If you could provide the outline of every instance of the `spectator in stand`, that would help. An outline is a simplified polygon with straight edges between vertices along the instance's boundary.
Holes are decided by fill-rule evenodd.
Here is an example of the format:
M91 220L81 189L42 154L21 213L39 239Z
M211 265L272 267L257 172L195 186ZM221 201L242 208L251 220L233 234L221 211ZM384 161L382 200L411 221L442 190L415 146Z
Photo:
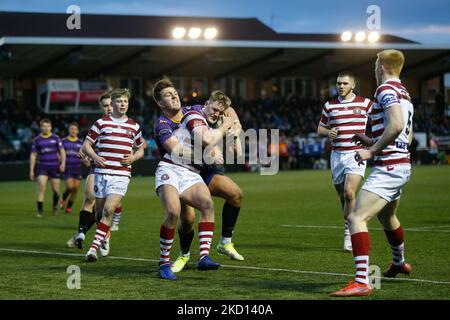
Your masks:
M434 134L432 134L430 135L429 144L429 156L430 154L432 164L435 164L440 163L438 155L439 155L439 142Z

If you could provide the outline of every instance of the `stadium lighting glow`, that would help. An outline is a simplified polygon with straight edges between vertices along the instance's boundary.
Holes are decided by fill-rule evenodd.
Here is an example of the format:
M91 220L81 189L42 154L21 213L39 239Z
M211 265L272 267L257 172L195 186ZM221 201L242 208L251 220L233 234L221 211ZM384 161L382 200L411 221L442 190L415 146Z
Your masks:
M202 32L203 31L199 28L195 27L192 28L191 27L188 33L189 38L194 39L198 39L200 36Z
M377 42L379 40L380 36L378 32L374 31L370 33L368 37L368 41L374 43L372 42Z
M172 36L176 39L180 39L184 37L186 33L186 29L182 27L177 27L173 29Z
M357 32L355 36L355 40L358 42L361 42L365 40L366 39L366 35L365 32L361 31L359 32Z
M342 33L341 38L342 41L347 42L351 40L352 38L352 33L350 31L346 31Z
M215 38L217 35L218 31L217 29L213 27L210 27L206 29L205 28L204 35L205 38L210 40Z

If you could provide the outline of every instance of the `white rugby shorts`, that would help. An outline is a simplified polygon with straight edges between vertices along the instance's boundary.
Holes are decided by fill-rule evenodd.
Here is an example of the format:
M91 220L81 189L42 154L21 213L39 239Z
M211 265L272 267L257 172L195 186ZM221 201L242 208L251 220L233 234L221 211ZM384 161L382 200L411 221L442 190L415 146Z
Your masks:
M126 194L129 182L130 182L130 178L126 176L120 176L101 174L95 174L94 183L94 193L96 198L106 198L110 194L115 194L123 196Z
M361 188L365 190L373 193L390 202L400 199L402 187L409 181L411 173L411 164L401 164L403 165L383 166L377 166L373 167L372 171Z
M197 183L201 183L205 184L203 180L199 174L193 172L188 169L181 166L161 161L158 165L155 174L155 187L156 193L160 186L165 185L170 185L176 188L179 194L182 194L186 190Z
M334 184L339 184L343 183L346 174L356 174L361 176L364 178L366 166L366 162L360 165L359 166L358 162L354 159L356 152L343 152L331 151L331 165L332 179Z

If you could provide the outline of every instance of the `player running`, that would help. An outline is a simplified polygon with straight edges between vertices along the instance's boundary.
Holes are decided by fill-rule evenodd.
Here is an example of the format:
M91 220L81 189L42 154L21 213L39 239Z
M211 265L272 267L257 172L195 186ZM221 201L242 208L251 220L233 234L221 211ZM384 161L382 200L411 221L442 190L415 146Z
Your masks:
M82 160L78 157L79 151L83 142L78 136L79 132L79 125L75 122L69 123L69 135L65 138L62 141L63 146L66 153L66 165L64 174L66 187L60 203L60 209L65 209L65 213L72 213L72 206L75 201L82 177ZM66 201L68 197L69 199L66 206Z
M232 241L232 236L235 225L239 215L243 194L238 185L231 179L224 175L223 166L209 165L203 165L200 174L210 191L212 196L216 196L225 199L225 201L222 211L222 229L220 242L216 248L219 254L224 254L229 256L233 260L237 260L241 261L245 258L237 252ZM222 122L222 116L224 115L232 118L234 123L232 129L232 134L237 138L241 130L241 125L238 117L231 105L231 101L222 91L213 91L204 106L198 105L186 108L201 112L210 127L215 128L219 127ZM181 216L181 221L178 231L180 239L181 253L171 267L172 271L176 273L182 270L188 262L190 258L190 248L194 235L194 230L195 210L188 206ZM236 138L233 148L234 154L240 155L241 149L240 140Z
M93 262L97 260L97 250L100 245L108 234L113 213L120 203L127 190L131 175L131 164L140 158L143 154L144 143L139 125L126 115L129 104L130 94L127 89L116 89L111 92L111 99L113 110L111 114L103 117L95 122L91 128L81 150L95 162L95 173L94 190L96 201L96 211L103 214L97 226L96 234L90 248L85 257L88 262ZM141 152L132 153L133 145ZM97 150L94 150L95 143L96 145Z
M413 107L409 94L399 78L404 62L404 56L402 52L397 50L385 50L378 53L375 65L375 74L378 86L375 95L375 103L371 112L373 143L368 149L358 150L355 159L360 162L375 158L374 166L370 175L364 183L356 201L356 205L348 217L356 269L355 282L350 282L348 286L338 291L331 293L332 296L344 297L351 296L366 296L371 294L373 289L369 285L369 260L370 242L367 223L372 217L377 216L384 229L393 254L393 262L383 274L386 277L395 277L398 273L409 274L413 267L405 262L404 251L404 235L402 226L396 216L402 189L409 179L411 172L410 156L407 146L412 142L412 129Z
M67 242L67 247L73 247L77 246L79 249L83 249L83 245L87 231L102 217L96 218L95 209L94 182L94 166L90 158L80 151L79 156L83 160L84 164L91 167L89 174L86 178L85 185L85 195L79 215L79 221L78 230L73 237L70 238ZM112 113L111 96L111 92L109 91L99 96L98 101L105 117L111 113ZM104 242L100 247L100 252L102 256L107 253L107 242Z
M52 133L52 125L50 119L42 119L40 122L40 126L41 134L34 138L31 151L30 158L29 178L33 181L36 180L37 184L37 217L42 219L43 213L43 205L45 194L47 179L50 178L53 192L53 215L56 215L58 211L58 206L60 182L60 175L65 169L66 154L63 147L61 140L56 134Z
M332 143L331 161L332 179L336 190L340 198L345 220L344 237L344 251L351 252L352 248L349 228L348 226L347 217L355 205L356 193L358 187L364 177L366 166L366 162L358 163L354 158L355 151L364 148L360 145L356 145L352 140L353 135L357 133L365 134L369 110L372 106L372 102L368 99L356 95L353 91L355 87L355 76L346 70L338 75L336 85L339 95L336 99L326 102L323 108L321 119L318 126L317 133L321 136L327 136Z
M203 158L193 162L191 158L198 150L193 149L196 140L204 146L213 146L222 140L227 130L231 127L233 122L230 117L224 117L222 125L218 128L210 130L205 119L200 112L180 107L181 103L177 92L170 80L165 78L157 82L152 90L155 101L162 111L161 115L155 125L155 135L158 147L162 158L158 165L155 175L155 188L165 211L165 217L160 229L160 251L159 274L160 278L170 280L177 279L170 267L170 251L172 246L176 226L182 210L188 205L197 208L201 213L199 224L200 257L197 266L197 270L210 270L217 269L220 265L212 260L209 256L209 252L214 232L214 207L210 192L199 174ZM217 160L222 154L216 154Z

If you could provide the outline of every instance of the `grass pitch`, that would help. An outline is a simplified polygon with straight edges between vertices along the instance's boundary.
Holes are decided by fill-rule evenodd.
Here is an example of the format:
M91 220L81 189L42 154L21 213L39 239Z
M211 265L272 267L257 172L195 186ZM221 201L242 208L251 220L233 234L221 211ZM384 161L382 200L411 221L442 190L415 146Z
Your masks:
M329 299L329 293L340 288L353 278L354 268L352 254L342 252L343 221L338 198L332 185L329 171L294 171L271 176L243 173L230 175L244 190L244 202L233 238L236 248L245 258L244 262L232 261L226 256L219 256L215 250L220 234L222 199L215 199L217 215L212 257L223 265L218 271L199 272L194 267L198 254L198 238L194 238L189 268L177 274L178 280L173 282L160 280L156 273L159 254L159 229L163 216L162 207L154 194L154 177L133 177L123 204L124 209L119 232L112 233L110 257L101 259L95 263L84 263L84 252L66 247L66 242L76 231L83 190L79 193L72 216L62 213L55 217L51 215L51 194L48 186L43 220L35 217L35 182L4 182L0 184L0 299L239 299ZM413 176L404 191L398 215L405 229L406 260L415 268L410 277L399 276L398 280L381 280L381 290L375 290L372 296L364 299L450 299L450 166L413 167ZM369 225L371 237L371 265L377 265L383 270L391 260L390 249L378 222L375 218ZM69 275L66 271L72 264L81 268L81 290L69 290L66 285ZM178 236L171 256L173 261L179 253ZM90 244L94 231L88 233L86 247Z

